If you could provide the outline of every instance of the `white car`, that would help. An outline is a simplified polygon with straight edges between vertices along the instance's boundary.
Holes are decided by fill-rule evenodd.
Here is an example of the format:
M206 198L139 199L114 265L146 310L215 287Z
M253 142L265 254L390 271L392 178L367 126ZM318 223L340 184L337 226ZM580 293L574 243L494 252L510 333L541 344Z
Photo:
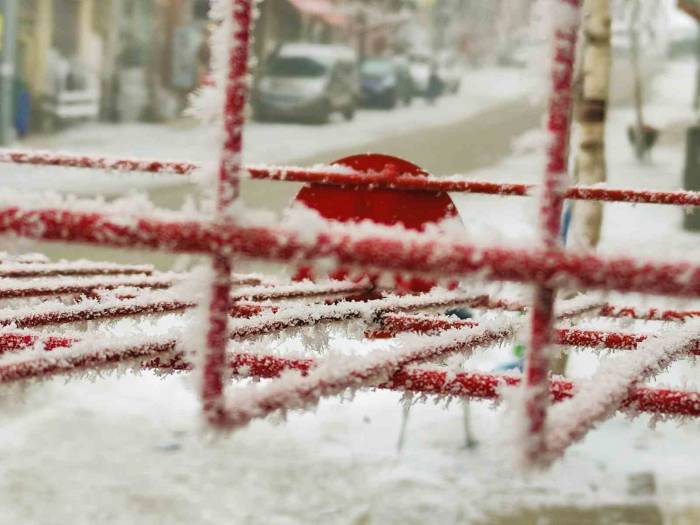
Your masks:
M415 96L426 96L428 92L430 81L431 68L429 63L421 61L412 61L409 66L409 70L414 91Z
M256 115L260 120L289 118L293 119L310 120L321 123L326 122L332 112L340 112L348 120L353 118L359 96L359 78L357 58L353 50L339 46L316 44L285 44L267 63L262 76L253 91L253 104Z
M455 94L460 90L463 71L456 57L446 54L440 57L438 64L438 75L444 87L445 92Z

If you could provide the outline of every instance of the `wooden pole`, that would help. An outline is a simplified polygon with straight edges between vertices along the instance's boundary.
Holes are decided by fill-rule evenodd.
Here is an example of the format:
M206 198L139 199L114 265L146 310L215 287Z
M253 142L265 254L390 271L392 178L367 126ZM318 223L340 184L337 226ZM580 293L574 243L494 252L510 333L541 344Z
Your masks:
M578 93L575 116L577 128L575 151L575 164L574 171L577 184L592 185L606 181L605 131L609 94L611 59L611 21L609 0L585 0L583 7L583 38L581 87ZM601 202L576 202L574 206L572 244L575 248L591 250L596 247L600 239L603 216L603 206Z

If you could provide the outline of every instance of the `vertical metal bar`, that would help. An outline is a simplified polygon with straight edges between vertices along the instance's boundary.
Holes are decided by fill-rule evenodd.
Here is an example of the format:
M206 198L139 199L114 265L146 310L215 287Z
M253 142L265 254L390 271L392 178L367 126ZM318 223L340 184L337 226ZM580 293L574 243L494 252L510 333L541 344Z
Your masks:
M224 142L220 160L218 176L217 209L218 220L225 221L229 218L228 208L238 196L241 167L242 138L246 95L249 45L251 32L252 0L233 0L229 15L233 25L228 60L228 73L226 77L224 106L223 110ZM209 309L209 329L207 335L201 391L203 406L207 420L215 426L225 426L224 394L226 375L226 355L228 316L232 266L229 256L221 253L212 257L213 278Z
M14 99L14 83L16 71L16 42L17 8L16 0L0 0L0 145L7 145L14 137L13 129Z
M540 232L543 245L548 249L557 250L561 248L560 232L562 211L567 182L568 142L573 100L572 89L580 15L580 3L584 0L557 0L570 7L575 18L575 23L557 21L553 38L552 85L547 126L551 142L548 149L548 160L544 178L540 206ZM547 350L552 340L553 311L556 289L539 286L535 288L530 330L530 339L525 374L525 409L527 421L527 434L524 444L524 461L527 466L535 466L542 463L546 455L545 428L549 398L549 374L550 362Z

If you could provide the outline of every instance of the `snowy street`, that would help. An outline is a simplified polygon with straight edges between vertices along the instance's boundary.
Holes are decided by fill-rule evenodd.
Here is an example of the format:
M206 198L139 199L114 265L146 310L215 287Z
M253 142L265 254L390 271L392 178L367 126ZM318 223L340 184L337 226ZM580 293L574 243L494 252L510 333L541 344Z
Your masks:
M326 125L248 122L245 131L245 161L250 164L306 164L331 161L345 154L373 150L397 155L415 150L407 148L400 150L404 138L436 133L445 126L456 125L503 105L515 112L517 121L523 118L517 115L527 114L528 101L534 94L538 81L528 69L486 67L465 72L459 94L442 96L433 106L420 99L415 99L410 107L400 106L393 110L361 109L349 123L337 115ZM128 124L124 125L88 124L53 135L31 137L17 146L30 148L106 155L114 157L124 156L207 162L212 159L212 137L194 121L184 119L168 125ZM450 163L423 167L437 174L446 174L470 168L466 154ZM51 188L71 192L85 191L78 175L64 174L60 181L53 180ZM101 176L99 188L110 193L129 191L121 182L110 184L107 176ZM38 187L48 182L34 169L30 175L23 174L22 183ZM532 116L525 125L517 123L512 135L537 123ZM390 140L395 144L388 152L383 144ZM422 157L439 163L423 151ZM502 126L493 125L502 133L506 133ZM134 187L138 188L138 179L133 177Z
M0 525L700 525L700 263L700 229L691 232L683 218L700 207L700 169L685 140L700 116L700 0L105 0L0 0L0 145L0 310ZM332 163L363 152L390 155L412 162L431 176L379 155L360 165ZM91 158L29 156L10 149L72 154ZM126 160L120 166L98 162L97 157ZM157 161L191 162L175 170ZM274 122L280 115L308 122Z

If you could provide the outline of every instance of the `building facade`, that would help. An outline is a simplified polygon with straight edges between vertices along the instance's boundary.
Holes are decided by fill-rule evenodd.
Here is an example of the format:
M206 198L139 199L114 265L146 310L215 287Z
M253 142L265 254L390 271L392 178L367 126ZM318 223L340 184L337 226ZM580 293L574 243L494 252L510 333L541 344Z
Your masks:
M30 116L28 130L44 130L76 120L99 119L116 121L165 120L178 116L186 104L187 96L206 79L209 64L208 37L212 29L208 18L209 0L20 0L17 24L17 93L15 111ZM285 42L298 41L348 44L364 55L376 55L401 47L400 29L405 22L407 0L263 0L258 2L252 47L254 75L263 68L268 57Z

